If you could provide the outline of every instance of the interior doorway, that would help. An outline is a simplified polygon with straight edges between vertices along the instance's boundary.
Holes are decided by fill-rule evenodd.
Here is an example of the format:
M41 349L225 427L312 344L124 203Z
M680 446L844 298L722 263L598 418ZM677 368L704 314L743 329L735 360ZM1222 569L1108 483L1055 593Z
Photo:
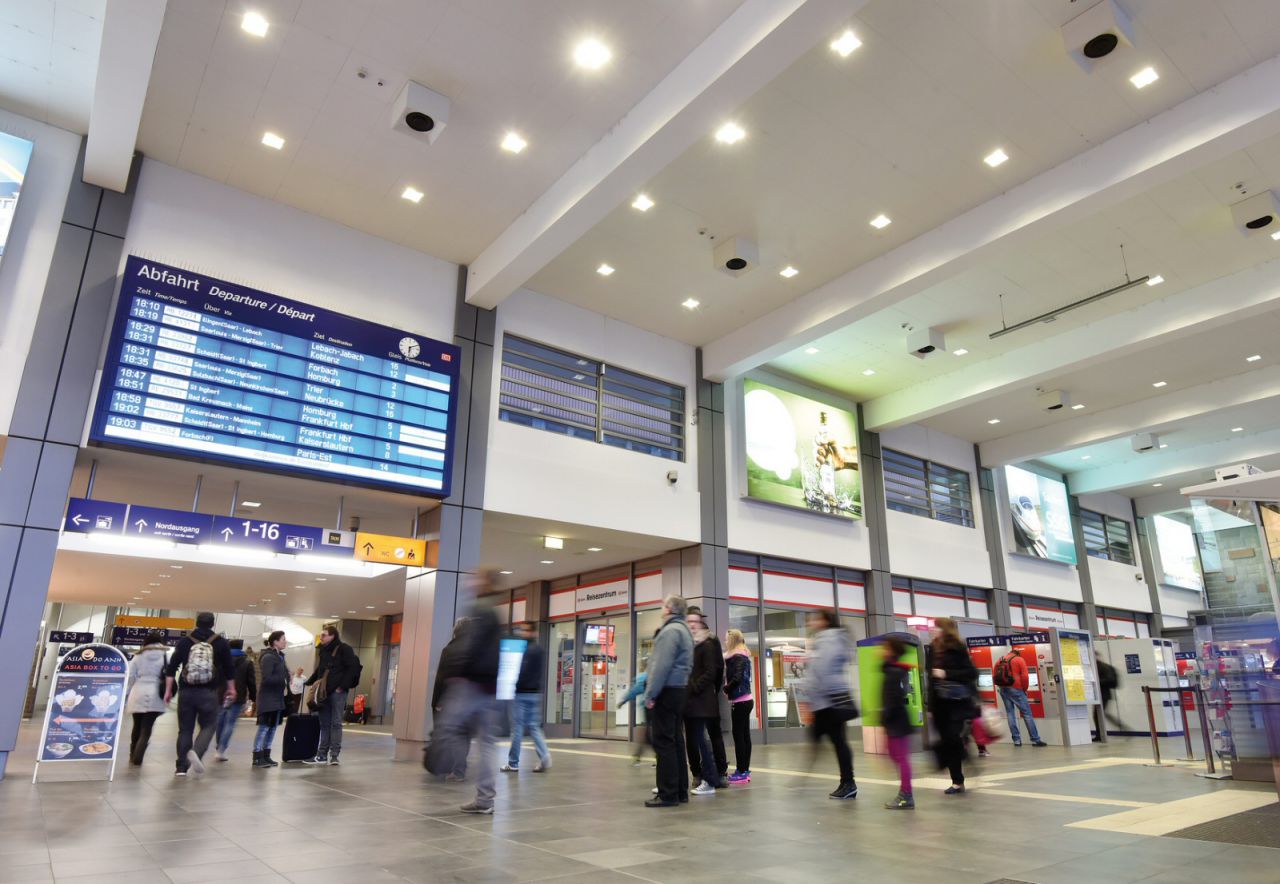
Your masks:
M618 701L630 686L632 679L632 643L630 613L611 616L596 616L578 621L578 645L582 650L578 660L579 689L578 694L578 737L626 740L630 737L630 704L618 708Z

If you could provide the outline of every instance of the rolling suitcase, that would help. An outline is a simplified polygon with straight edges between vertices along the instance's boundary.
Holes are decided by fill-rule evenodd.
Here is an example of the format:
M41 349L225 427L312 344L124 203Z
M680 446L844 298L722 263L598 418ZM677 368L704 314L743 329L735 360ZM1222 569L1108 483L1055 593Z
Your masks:
M320 735L320 723L319 716L314 714L292 714L287 717L285 724L282 751L282 760L287 763L304 761L315 758L318 752Z

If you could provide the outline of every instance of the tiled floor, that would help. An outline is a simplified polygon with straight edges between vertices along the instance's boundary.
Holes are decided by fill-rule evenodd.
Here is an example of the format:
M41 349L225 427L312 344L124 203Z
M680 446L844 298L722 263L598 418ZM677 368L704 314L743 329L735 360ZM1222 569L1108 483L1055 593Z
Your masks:
M142 771L122 767L115 782L29 784L34 732L29 726L0 791L0 881L171 882L486 882L552 880L563 882L813 882L817 881L984 882L1006 879L1043 884L1094 882L1276 882L1280 851L1114 831L1066 826L1198 796L1240 790L1267 793L1263 787L1195 778L1190 767L1144 767L1149 744L1136 740L1071 749L994 747L995 756L975 768L969 795L942 797L944 784L918 755L917 811L891 813L880 806L897 791L887 759L856 756L862 792L856 802L829 801L835 759L827 748L811 770L806 746L757 747L753 783L673 809L651 810L642 806L654 778L650 766L633 767L622 745L584 741L554 742L555 768L548 774L500 775L496 816L475 818L457 812L473 788L430 780L417 765L390 762L389 736L349 734L340 768L251 770L247 762L250 727L236 733L233 762L214 764L203 778L172 777L172 716L165 716Z

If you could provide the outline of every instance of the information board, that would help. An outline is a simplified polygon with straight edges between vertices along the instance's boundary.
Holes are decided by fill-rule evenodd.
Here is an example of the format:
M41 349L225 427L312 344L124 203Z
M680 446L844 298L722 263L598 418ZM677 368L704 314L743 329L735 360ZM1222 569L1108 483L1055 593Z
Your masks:
M40 764L67 761L114 761L117 755L128 668L127 660L118 649L104 644L89 644L76 647L60 658L50 692L43 731L38 750L36 775Z
M442 497L449 495L460 355L456 346L130 255L112 330L90 436L95 443L147 450ZM369 293L353 292L353 304Z

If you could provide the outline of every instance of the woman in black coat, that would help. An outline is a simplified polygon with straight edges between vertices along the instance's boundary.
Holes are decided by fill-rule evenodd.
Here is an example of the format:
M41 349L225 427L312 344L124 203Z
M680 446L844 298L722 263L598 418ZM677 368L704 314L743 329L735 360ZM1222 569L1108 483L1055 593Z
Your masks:
M260 768L279 766L269 757L276 729L280 723L286 704L285 695L289 681L288 667L283 655L287 640L283 631L275 630L265 641L266 648L260 655L259 662L261 673L257 694L258 714L257 722L258 726L253 748L253 766Z
M961 638L955 620L943 617L936 620L936 634L931 645L930 665L930 707L938 737L935 751L939 766L949 769L952 784L944 794L959 794L965 792L963 766L966 753L964 736L974 716L977 671Z

